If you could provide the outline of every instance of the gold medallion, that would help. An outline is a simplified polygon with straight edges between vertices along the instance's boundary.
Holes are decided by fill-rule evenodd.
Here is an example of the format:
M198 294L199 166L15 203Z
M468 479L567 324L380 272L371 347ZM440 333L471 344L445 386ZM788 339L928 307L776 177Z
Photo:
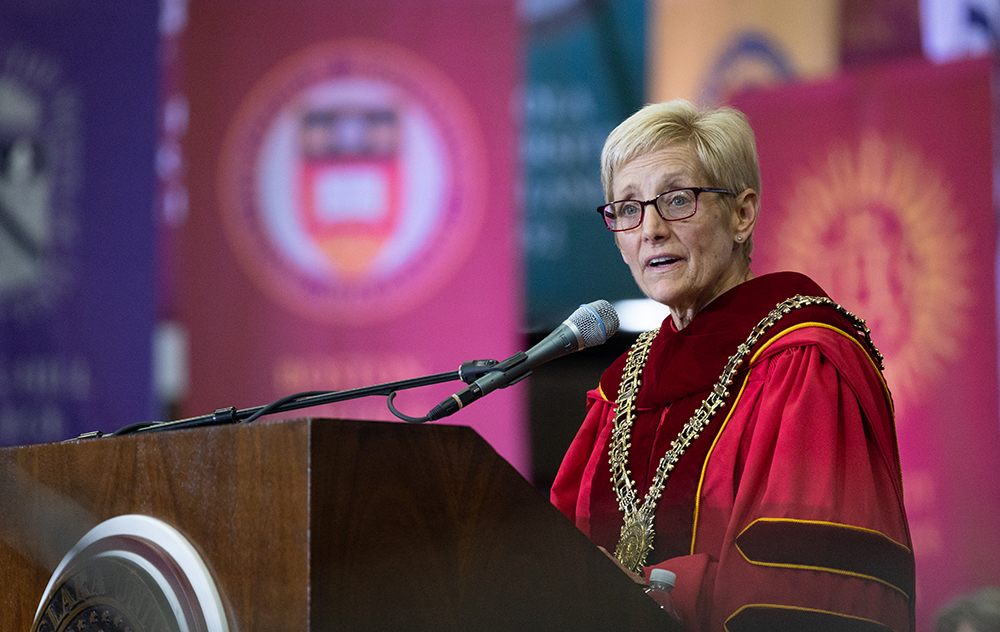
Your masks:
M635 515L626 518L621 531L620 539L615 552L615 556L625 567L634 572L640 572L650 551L653 551L653 532L652 517L644 517Z

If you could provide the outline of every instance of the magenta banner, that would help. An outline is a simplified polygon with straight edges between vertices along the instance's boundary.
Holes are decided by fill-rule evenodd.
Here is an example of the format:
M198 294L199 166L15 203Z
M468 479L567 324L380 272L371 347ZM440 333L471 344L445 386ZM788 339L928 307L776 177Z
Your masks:
M790 268L812 275L838 301L867 320L874 340L886 357L886 378L894 399L907 510L916 559L918 630L932 630L934 612L952 597L1000 581L1000 568L993 559L1000 537L1000 425L998 407L995 256L997 227L992 202L991 103L988 61L980 60L945 66L916 62L898 63L820 84L744 95L734 104L748 114L756 132L763 176L762 213L755 236L754 267L758 273Z
M507 357L522 347L520 328L522 293L515 236L520 222L514 204L515 131L511 106L519 62L514 2L440 2L431 9L422 2L250 3L235 1L192 4L185 40L184 85L191 111L185 146L191 211L182 232L182 321L189 330L192 370L185 413L198 414L224 406L249 407L303 390L343 390L455 370L466 360ZM447 420L472 426L522 472L529 468L521 387L513 386ZM355 400L297 414L392 421L383 397ZM458 383L400 393L395 405L417 418L464 384Z

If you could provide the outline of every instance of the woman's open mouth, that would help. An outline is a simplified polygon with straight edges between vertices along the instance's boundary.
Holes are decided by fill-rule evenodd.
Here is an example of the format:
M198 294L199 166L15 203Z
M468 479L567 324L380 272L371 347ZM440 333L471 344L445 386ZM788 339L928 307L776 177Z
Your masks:
M650 268L658 268L668 266L680 260L680 259L668 256L664 256L660 257L656 257L648 260L646 266Z

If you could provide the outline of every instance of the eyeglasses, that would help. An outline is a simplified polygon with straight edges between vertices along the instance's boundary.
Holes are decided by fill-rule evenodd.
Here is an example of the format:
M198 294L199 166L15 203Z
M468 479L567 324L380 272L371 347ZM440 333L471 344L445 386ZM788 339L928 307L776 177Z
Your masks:
M677 221L692 217L697 212L698 196L704 192L726 194L730 193L727 189L696 187L687 187L667 191L648 201L630 200L615 201L600 207L596 210L601 214L607 228L615 233L630 230L642 225L646 205L653 205L662 219L666 221Z

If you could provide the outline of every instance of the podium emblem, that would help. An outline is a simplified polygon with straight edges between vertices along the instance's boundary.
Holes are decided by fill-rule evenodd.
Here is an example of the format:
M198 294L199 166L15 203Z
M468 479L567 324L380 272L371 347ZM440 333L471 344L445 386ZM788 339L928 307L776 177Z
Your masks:
M80 632L229 632L228 622L214 581L195 549L180 533L162 521L143 515L124 515L107 520L90 530L63 559L52 576L37 611L31 632L61 632L69 630Z

